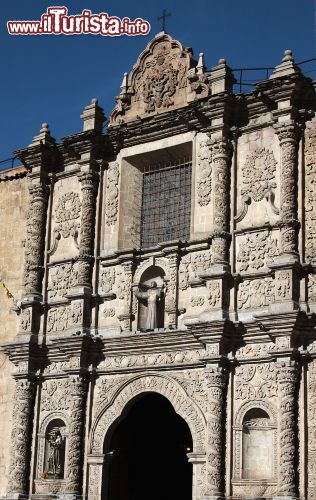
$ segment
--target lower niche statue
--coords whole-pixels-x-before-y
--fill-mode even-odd
[[[59,429],[53,429],[50,434],[49,439],[48,471],[47,472],[50,477],[56,478],[60,478],[62,475],[62,455],[63,439]]]
[[[147,291],[143,292],[138,289],[135,293],[136,297],[140,299],[145,299],[147,302],[147,311],[145,323],[142,329],[149,330],[153,330],[158,327],[157,316],[157,302],[161,300],[163,292],[165,286],[163,283],[162,287],[158,287],[157,283],[156,281],[152,281]]]

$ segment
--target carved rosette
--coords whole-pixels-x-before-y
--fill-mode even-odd
[[[69,416],[70,418],[69,433],[68,456],[68,468],[67,481],[65,491],[66,493],[81,494],[82,455],[83,457],[83,437],[85,414],[85,407],[88,384],[86,380],[78,377],[79,378],[71,378],[67,383],[68,394],[71,401]]]
[[[98,176],[95,172],[92,171],[88,172],[80,173],[79,181],[81,182],[82,196],[81,226],[80,231],[80,244],[78,262],[78,280],[77,285],[91,287],[92,264],[94,260],[93,254],[94,250],[95,225],[96,205],[96,200],[99,180]]]
[[[29,189],[30,197],[30,202],[26,225],[25,259],[24,276],[24,289],[26,295],[37,295],[41,296],[43,275],[44,271],[43,263],[44,255],[45,237],[48,199],[49,195],[49,188],[45,183],[31,184]]]
[[[25,379],[17,379],[16,384],[14,397],[13,420],[12,424],[11,447],[9,473],[9,480],[8,491],[22,494],[26,494],[28,486],[29,469],[32,428],[32,417],[35,394],[35,382]]]
[[[227,262],[228,246],[229,214],[230,167],[230,162],[232,149],[231,145],[227,139],[212,142],[213,166],[213,181],[214,185],[213,189],[214,193],[214,233],[212,247],[213,262],[216,263]]]
[[[308,413],[308,484],[308,498],[312,499],[316,498],[316,360],[314,359],[308,366]]]
[[[287,364],[283,363],[279,365],[278,374],[279,411],[279,466],[278,489],[278,496],[296,497],[296,464],[295,460],[296,448],[295,399],[295,393],[298,374],[298,370],[296,364]]]
[[[208,413],[207,418],[208,424],[207,429],[207,478],[206,495],[215,497],[222,496],[223,488],[223,458],[224,454],[223,449],[223,416],[224,394],[226,382],[226,372],[221,368],[213,367],[207,369],[206,377],[206,381],[208,392]]]
[[[297,125],[291,123],[286,125],[277,125],[275,128],[280,141],[281,159],[281,195],[280,212],[281,234],[281,253],[297,253],[297,231],[298,225],[297,216],[297,175],[298,149],[299,133]]]

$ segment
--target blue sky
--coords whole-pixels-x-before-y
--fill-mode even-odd
[[[48,121],[53,136],[57,139],[82,130],[80,114],[92,97],[96,97],[108,116],[114,105],[114,97],[118,94],[123,74],[130,69],[148,42],[160,29],[157,17],[164,7],[173,14],[167,21],[167,31],[186,45],[192,47],[196,57],[201,51],[205,53],[207,68],[214,66],[220,57],[224,57],[232,68],[264,66],[274,66],[279,63],[285,49],[292,49],[296,60],[301,61],[315,56],[314,0],[200,0],[195,2],[187,0],[165,0],[157,2],[146,0],[121,1],[77,0],[50,3],[42,0],[7,0],[1,3],[0,39],[2,63],[0,83],[1,93],[0,160],[12,156],[12,151],[27,145],[39,130],[42,122]],[[153,28],[148,36],[114,38],[90,35],[70,36],[11,36],[7,34],[6,21],[16,19],[38,20],[49,5],[65,5],[71,14],[78,14],[85,8],[97,13],[104,12],[121,17],[127,16],[131,18],[141,17],[148,20]],[[316,69],[316,61],[306,67],[307,72]],[[316,79],[316,71],[308,75]]]

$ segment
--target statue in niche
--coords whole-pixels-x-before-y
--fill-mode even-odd
[[[49,444],[48,469],[47,473],[51,477],[60,478],[62,474],[62,457],[63,439],[61,434],[59,428],[54,428],[50,433],[48,442]]]
[[[158,327],[157,313],[157,309],[158,303],[162,300],[165,284],[160,287],[159,288],[156,281],[151,281],[150,285],[146,291],[140,291],[139,289],[134,293],[138,299],[144,299],[147,303],[147,309],[145,321],[143,325],[140,325],[142,330],[153,330]]]

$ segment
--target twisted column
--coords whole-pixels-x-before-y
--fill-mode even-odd
[[[69,433],[68,452],[68,471],[65,492],[69,494],[80,495],[82,492],[82,468],[83,450],[84,448],[83,441],[85,418],[86,401],[88,385],[86,380],[80,377],[70,378],[68,383],[69,393],[71,400]]]
[[[206,497],[221,497],[223,494],[223,467],[224,463],[223,434],[223,414],[224,398],[226,382],[226,374],[222,368],[214,367],[207,369],[206,373],[208,393],[208,407],[209,409],[207,417],[207,476]]]
[[[298,151],[299,131],[297,125],[293,123],[289,123],[285,125],[276,125],[275,129],[280,141],[281,159],[281,189],[280,212],[281,240],[281,253],[286,254],[297,254],[297,231],[299,226],[297,208],[297,175]]]
[[[33,183],[29,187],[30,198],[30,202],[26,225],[25,261],[24,274],[24,290],[26,296],[36,296],[41,298],[43,274],[44,272],[44,258],[45,240],[48,198],[49,196],[49,189],[47,185],[42,182],[37,184]]]
[[[279,365],[278,376],[279,408],[279,444],[279,466],[278,489],[278,496],[292,497],[296,497],[296,466],[295,462],[296,450],[295,438],[296,434],[295,409],[295,393],[298,374],[297,366],[293,363],[288,364],[284,363]]]
[[[228,259],[229,225],[230,201],[229,193],[230,189],[230,167],[231,153],[232,149],[229,141],[225,139],[212,141],[213,168],[214,190],[214,204],[213,208],[214,212],[214,231],[212,249],[213,263],[226,263]]]
[[[27,495],[28,491],[28,482],[30,462],[30,455],[32,431],[32,420],[36,386],[34,382],[27,379],[17,379],[15,389],[11,441],[9,473],[9,483],[8,487],[9,497],[13,494]]]
[[[91,288],[92,270],[94,258],[95,218],[96,212],[96,203],[98,188],[99,177],[94,171],[80,173],[79,181],[81,182],[82,196],[81,226],[80,231],[80,244],[78,262],[79,262],[78,277],[77,285]]]

